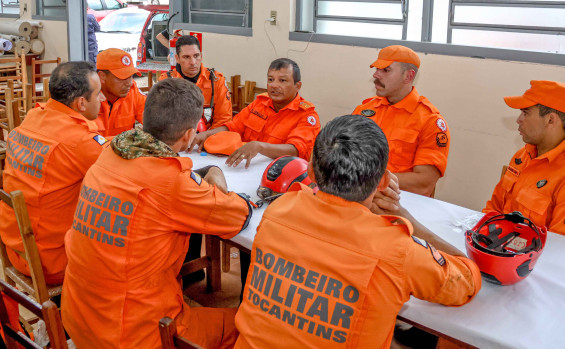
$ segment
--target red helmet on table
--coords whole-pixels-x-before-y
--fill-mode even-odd
[[[308,162],[302,158],[291,156],[281,156],[270,163],[265,170],[262,177],[261,183],[257,191],[258,196],[265,201],[270,201],[288,191],[288,190],[293,183],[299,182],[309,186],[313,186],[315,185],[309,177],[307,172]]]
[[[537,260],[541,254],[545,245],[547,234],[546,228],[537,226],[529,219],[525,217],[519,212],[514,212],[507,214],[501,214],[491,211],[486,214],[475,226],[472,230],[466,231],[466,246],[467,254],[478,266],[483,277],[490,282],[501,285],[509,285],[517,283],[527,277],[533,269]]]

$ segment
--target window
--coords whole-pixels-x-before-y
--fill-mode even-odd
[[[180,11],[183,15],[182,20],[183,24],[174,27],[196,31],[202,31],[231,34],[244,35],[251,35],[252,11],[252,0],[232,0],[228,1],[222,0],[187,0],[182,2],[182,11]]]
[[[66,4],[67,0],[37,0],[37,15],[40,16],[62,18],[66,18],[67,8]]]
[[[110,10],[114,10],[122,8],[122,5],[116,0],[105,0],[107,9]]]
[[[529,61],[565,65],[565,1],[561,0],[351,0],[297,0],[296,32],[290,35],[292,39],[333,42],[327,35],[336,36],[335,42],[360,44],[364,42],[368,46],[382,47],[394,41],[407,41],[406,45],[425,52],[476,56]],[[347,39],[347,37],[369,38],[374,40]],[[323,41],[321,36],[316,39],[317,34],[324,34]],[[300,33],[314,33],[308,35]]]
[[[88,0],[87,3],[89,8],[95,11],[99,11],[103,10],[103,6],[102,5],[101,0]]]
[[[19,16],[20,11],[20,7],[19,0],[0,0],[0,14],[16,15]]]

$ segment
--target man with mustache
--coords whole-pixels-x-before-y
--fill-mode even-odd
[[[205,67],[202,63],[202,55],[200,43],[195,36],[186,35],[179,38],[176,43],[176,53],[175,58],[177,63],[175,69],[162,73],[159,80],[162,80],[170,77],[179,78],[183,78],[197,85],[201,90],[205,99],[203,115],[198,127],[199,132],[219,127],[232,119],[232,106],[230,98],[230,94],[223,74],[212,69]]]
[[[419,95],[413,85],[420,63],[418,55],[412,50],[406,47],[398,45],[384,47],[379,53],[378,59],[370,65],[377,69],[373,75],[377,96],[365,100],[352,113],[367,117],[376,122],[384,132],[388,140],[390,148],[390,155],[387,169],[396,174],[399,180],[400,189],[427,196],[432,196],[438,179],[445,174],[450,142],[450,134],[447,124],[437,108],[425,97]]]
[[[286,58],[280,58],[273,61],[268,68],[267,93],[259,95],[252,103],[233,118],[233,120],[220,127],[197,134],[190,148],[198,144],[201,151],[204,142],[209,136],[222,131],[233,131],[240,134],[243,142],[248,142],[234,151],[225,162],[229,166],[238,166],[242,161],[246,161],[245,168],[249,166],[251,160],[259,153],[274,159],[284,155],[297,156],[308,160],[314,144],[315,138],[319,132],[320,126],[318,115],[313,104],[303,99],[298,93],[302,85],[299,66],[293,61]]]
[[[136,121],[142,124],[146,97],[143,93],[140,92],[133,78],[135,74],[142,76],[134,66],[130,54],[122,50],[114,48],[103,50],[97,57],[97,68],[102,87],[102,91],[107,100],[102,103],[96,122],[99,128],[99,132],[104,136],[114,136],[131,129],[135,126]]]
[[[492,197],[487,203],[483,212],[494,211],[505,213],[520,211],[537,225],[545,226],[552,232],[565,235],[565,173],[562,169],[565,165],[565,84],[552,81],[538,81],[532,80],[530,88],[521,96],[503,98],[510,108],[520,109],[521,113],[517,119],[518,129],[521,136],[526,145],[513,156],[504,174],[494,190]]]

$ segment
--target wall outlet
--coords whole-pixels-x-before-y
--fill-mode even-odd
[[[277,11],[271,11],[270,14],[270,20],[271,18],[270,24],[272,25],[276,25],[277,13]]]

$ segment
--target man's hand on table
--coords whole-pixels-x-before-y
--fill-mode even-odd
[[[202,178],[205,180],[211,185],[215,185],[219,190],[226,194],[228,193],[227,185],[224,174],[223,173],[220,168],[219,168],[215,166],[211,166],[205,176]]]
[[[236,167],[244,160],[246,160],[245,168],[249,167],[252,158],[253,158],[261,151],[262,147],[262,142],[255,141],[251,141],[239,148],[230,155],[226,161],[226,165]]]
[[[397,215],[401,215],[401,207],[399,202],[400,198],[400,192],[398,178],[392,173],[387,170],[389,173],[390,180],[388,186],[383,190],[377,191],[375,195],[370,209],[373,213],[378,214]]]

